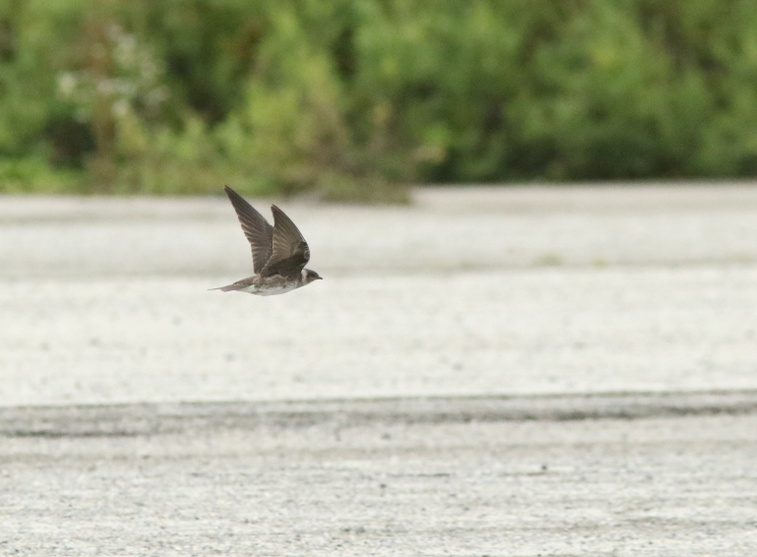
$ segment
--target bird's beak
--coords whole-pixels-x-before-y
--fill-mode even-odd
[[[323,277],[319,276],[318,275],[317,280],[323,280]]]

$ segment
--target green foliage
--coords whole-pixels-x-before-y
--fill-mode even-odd
[[[214,193],[226,182],[248,193],[284,195],[313,190],[330,199],[403,201],[406,183],[648,178],[652,177],[755,176],[757,166],[757,3],[749,0],[568,0],[556,3],[551,0],[171,0],[156,3],[146,0],[0,0],[0,191],[76,191],[168,193]]]
[[[40,193],[60,194],[65,193],[87,193],[86,181],[82,173],[68,169],[53,169],[44,157],[15,157],[13,158],[0,158],[0,184],[4,193],[22,193],[32,191]]]

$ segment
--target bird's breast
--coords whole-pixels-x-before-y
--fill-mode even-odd
[[[257,295],[266,296],[283,294],[295,289],[301,285],[297,280],[288,280],[277,275],[272,277],[258,278],[251,285],[239,290]]]

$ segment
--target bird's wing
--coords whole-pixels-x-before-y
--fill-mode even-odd
[[[310,258],[310,251],[307,243],[298,228],[284,212],[273,204],[271,208],[274,218],[274,223],[272,247],[272,253],[265,267],[260,274],[266,276],[277,274],[284,276],[295,276],[300,273]]]
[[[224,189],[235,210],[244,233],[251,246],[254,271],[258,273],[262,271],[271,257],[274,232],[273,228],[260,213],[256,211],[253,207],[229,186],[225,186]]]

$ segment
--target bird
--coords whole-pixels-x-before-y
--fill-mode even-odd
[[[274,222],[273,226],[239,194],[227,185],[223,188],[236,212],[243,231],[251,247],[253,263],[254,275],[237,281],[229,285],[211,289],[225,292],[236,291],[265,296],[283,294],[311,283],[322,278],[318,273],[305,267],[310,258],[310,249],[302,234],[290,218],[276,205],[271,205]]]

